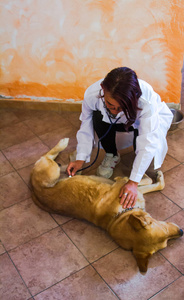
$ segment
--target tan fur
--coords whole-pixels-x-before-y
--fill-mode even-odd
[[[33,190],[33,200],[39,207],[47,211],[86,220],[108,231],[111,237],[123,248],[127,250],[132,250],[137,261],[140,271],[146,272],[149,257],[158,250],[167,246],[167,239],[176,238],[182,235],[182,232],[176,224],[158,221],[152,218],[149,214],[144,211],[145,207],[145,202],[143,194],[153,191],[157,191],[164,188],[164,180],[162,172],[158,172],[157,181],[155,184],[151,184],[150,178],[144,178],[141,184],[138,188],[138,199],[135,208],[128,211],[124,211],[119,203],[119,195],[122,185],[126,183],[128,178],[115,177],[115,182],[111,180],[95,176],[87,176],[77,175],[71,178],[60,179],[60,168],[54,160],[59,153],[67,147],[69,139],[63,139],[52,149],[49,152],[36,162],[31,175],[31,179]],[[148,185],[142,185],[143,183]]]

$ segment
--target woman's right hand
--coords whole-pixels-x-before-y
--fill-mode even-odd
[[[81,169],[85,161],[81,160],[77,160],[73,162],[70,162],[66,170],[69,176],[74,176],[79,169]]]

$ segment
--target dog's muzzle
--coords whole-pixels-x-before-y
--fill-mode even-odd
[[[183,236],[183,231],[184,230],[180,229],[180,236]]]

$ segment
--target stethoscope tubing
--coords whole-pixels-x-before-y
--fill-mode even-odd
[[[78,170],[77,170],[76,174],[78,172],[80,172],[91,167],[96,161],[98,157],[100,148],[100,143],[103,138],[105,138],[110,131],[113,125],[114,125],[118,122],[121,117],[117,118],[114,123],[113,121],[112,123],[112,120],[107,110],[106,111],[106,112],[108,116],[110,121],[110,125],[108,129],[105,134],[101,137],[99,138],[98,142],[97,153],[95,158],[93,162],[89,165],[85,167]]]

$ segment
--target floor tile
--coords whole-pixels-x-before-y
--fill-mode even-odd
[[[1,240],[6,248],[7,251],[29,241],[34,238],[58,226],[50,215],[46,212],[40,209],[33,203],[32,199],[28,199],[11,207],[0,212],[1,225],[0,230],[0,236]]]
[[[6,251],[3,245],[2,244],[1,240],[0,243],[0,255],[6,252]]]
[[[161,251],[162,254],[183,274],[184,274],[184,250],[183,252],[184,246],[184,236],[181,236],[183,237],[177,239],[173,239],[168,242],[168,247],[162,250]],[[166,221],[171,222],[172,222],[176,224],[184,231],[184,212],[183,210],[173,216]]]
[[[81,122],[79,119],[80,115],[80,112],[64,112],[66,113],[62,114],[62,118],[63,117],[66,119],[73,125],[77,128],[77,130],[80,128]]]
[[[134,152],[132,151],[122,156],[121,157],[121,162],[131,170],[131,167],[133,163],[135,156]]]
[[[28,166],[21,169],[18,169],[17,171],[18,173],[24,181],[29,187],[31,187],[30,176],[32,170],[34,166],[34,164],[32,164]]]
[[[20,121],[14,113],[13,111],[4,110],[0,110],[0,128],[2,128],[10,125],[15,124],[19,122],[20,122]]]
[[[76,135],[76,130],[74,126],[73,127],[70,123],[66,123],[64,126],[60,127],[53,131],[51,131],[39,136],[42,141],[50,148],[53,148],[60,140],[64,138],[69,137],[71,138],[73,135],[74,139]]]
[[[44,154],[49,151],[49,148],[45,145],[44,145],[37,137],[30,140],[8,148],[4,150],[3,151],[4,154],[14,167],[14,168],[19,169],[30,165],[34,163]]]
[[[174,134],[167,137],[168,147],[168,154],[170,155],[177,160],[181,162],[184,162],[184,153],[183,149],[184,141],[184,130],[179,130]]]
[[[0,198],[0,210],[4,208],[6,208],[18,202],[19,202],[28,198],[30,198],[31,194],[29,189],[27,186],[16,172],[13,172],[0,178],[0,191],[1,189]],[[20,187],[21,185],[21,189]]]
[[[0,149],[4,149],[18,144],[22,142],[30,139],[34,137],[35,137],[34,133],[24,124],[20,122],[16,124],[2,128],[0,132]]]
[[[163,221],[181,210],[181,208],[180,208],[166,197],[160,192],[150,192],[152,193],[145,194],[144,197],[146,201],[146,210],[153,218]]]
[[[167,154],[163,163],[161,169],[163,173],[171,169],[180,164],[180,162],[179,162],[171,156]]]
[[[73,299],[78,300],[105,300],[103,299],[110,300],[114,300],[118,299],[112,292],[100,277],[91,266],[89,266],[66,279],[35,297],[34,296],[35,300],[69,300]]]
[[[0,176],[2,176],[14,171],[13,167],[11,165],[5,157],[1,151],[0,152]]]
[[[150,299],[153,300],[167,300],[171,299],[176,300],[180,300],[184,299],[184,277],[181,277],[179,278],[167,287],[162,291],[152,298]]]
[[[105,231],[95,226],[94,225],[84,221],[80,221],[75,219],[63,225],[62,227],[66,233],[80,250],[88,260],[90,262],[92,262],[96,260],[117,248],[118,248],[118,245],[112,241],[112,240]]]
[[[180,273],[173,267],[158,253],[154,254],[149,263],[149,268],[146,275],[139,273],[138,268],[131,252],[120,249],[118,249],[93,264],[98,273],[103,277],[105,281],[114,291],[118,295],[120,299],[137,300],[146,300],[160,290],[175,280],[180,277]]]
[[[25,285],[14,266],[7,254],[4,254],[0,256],[0,272],[1,284],[0,295],[0,299],[5,300],[25,300],[30,298],[31,296],[27,289]]]
[[[57,228],[33,240],[26,244],[19,247],[14,250],[10,251],[10,255],[14,263],[18,269],[23,279],[30,290],[34,295],[53,285],[75,272],[88,265],[87,261],[85,259],[60,228]]]
[[[131,161],[129,166],[128,167],[125,163],[124,165],[124,158],[123,158],[118,165],[114,170],[113,174],[111,178],[112,179],[120,176],[121,177],[128,177],[130,176],[131,168]]]
[[[164,173],[165,184],[165,188],[163,189],[162,193],[182,208],[184,208],[184,186],[183,182],[184,174],[184,165],[180,165]]]
[[[60,127],[62,132],[62,127],[66,125],[68,122],[67,120],[61,117],[58,113],[52,112],[46,112],[40,117],[36,117],[38,116],[33,117],[30,119],[24,121],[25,124],[37,135],[41,135],[45,133],[47,133],[54,130]]]

